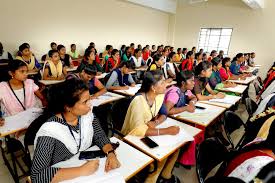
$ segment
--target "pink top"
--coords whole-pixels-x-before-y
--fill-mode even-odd
[[[179,95],[177,93],[178,87],[174,86],[171,86],[166,92],[164,100],[164,103],[168,101],[174,104],[178,104],[177,103],[179,99]],[[192,92],[189,90],[187,90],[185,94],[189,97],[193,96]]]
[[[7,82],[1,82],[0,85],[0,97],[1,111],[3,112],[3,116],[7,116],[14,115],[20,112],[24,111],[24,109],[23,108],[14,95]],[[28,79],[24,82],[25,86],[25,105],[23,100],[22,104],[25,106],[26,109],[34,107],[36,103],[35,94],[33,93],[39,89],[39,88],[34,82],[33,80],[29,79]],[[21,98],[19,97],[18,97],[19,99]]]
[[[220,75],[223,81],[227,80],[231,77],[229,76],[232,76],[232,74],[228,68],[228,70],[226,73],[226,69],[222,67],[221,69],[220,67],[219,73],[220,71]]]

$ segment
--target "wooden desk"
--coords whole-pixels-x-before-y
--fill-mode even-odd
[[[125,180],[126,181],[133,177],[135,175],[151,163],[153,162],[153,159],[145,154],[132,147],[118,139],[114,137],[113,136],[110,140],[114,143],[119,142],[119,146],[116,150],[117,157],[121,164],[121,167],[117,169],[111,170],[110,172],[106,173],[104,171],[100,172],[96,172],[90,176],[80,177],[74,179],[69,181],[64,181],[61,183],[75,182],[73,183],[87,182],[91,182],[91,178],[93,181],[93,179],[103,177],[112,174],[116,173],[122,175]],[[77,167],[82,165],[87,161],[83,160],[78,160],[79,154],[77,154],[70,159],[65,162],[57,163],[59,164],[54,165],[54,167]],[[95,146],[92,147],[87,150],[98,150],[99,148]],[[102,160],[103,163],[106,160]]]
[[[39,80],[39,84],[40,83],[46,86],[60,83],[64,82],[66,80]]]
[[[220,91],[227,92],[232,92],[238,94],[243,94],[245,90],[246,90],[248,86],[246,85],[237,85],[236,87],[224,88],[217,89]]]
[[[226,108],[216,106],[203,103],[197,101],[196,106],[200,106],[205,108],[207,108],[203,110],[199,109],[195,109],[195,111],[194,113],[186,112],[186,111],[179,114],[177,114],[170,117],[172,117],[178,120],[185,122],[193,123],[194,124],[205,127],[209,126],[210,124],[226,110]]]
[[[216,106],[221,107],[228,109],[230,108],[238,102],[238,101],[242,98],[238,96],[226,95],[224,99],[226,100],[222,101],[223,99],[214,100],[204,101],[200,101],[200,103],[202,103]]]
[[[173,153],[188,142],[193,141],[193,137],[197,135],[197,134],[201,132],[201,130],[173,119],[169,118],[167,118],[165,122],[160,125],[166,126],[166,127],[174,125],[178,126],[182,129],[184,134],[188,134],[185,137],[181,136],[178,140],[177,142],[171,142],[171,144],[163,145],[159,145],[158,147],[154,148],[150,148],[146,145],[140,140],[143,137],[129,135],[125,136],[124,139],[125,141],[153,158],[158,161],[161,161],[165,159],[170,155]],[[168,138],[170,139],[172,137],[169,135],[162,135],[157,137],[159,140],[164,139],[164,140]],[[179,137],[175,137],[173,138],[177,138]]]
[[[108,92],[104,94],[95,99],[93,99],[91,100],[91,104],[96,107],[97,106],[103,105],[109,103],[116,101],[120,99],[124,98],[126,97],[118,94],[117,94],[109,92]]]
[[[242,84],[247,85],[251,83],[249,82],[251,82],[257,78],[257,76],[250,76],[252,77],[248,77],[244,80],[227,80],[238,84]]]

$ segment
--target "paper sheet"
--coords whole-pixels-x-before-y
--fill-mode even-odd
[[[123,96],[122,96],[108,92],[100,96],[96,99],[91,100],[91,104],[96,107],[99,106],[104,103],[113,99],[118,98],[123,98]]]
[[[224,88],[224,90],[228,90],[229,91],[242,93],[247,87],[248,86],[238,85],[236,87],[232,87]]]
[[[150,138],[154,141],[160,146],[169,146],[174,145],[180,142],[185,141],[193,141],[194,139],[189,133],[182,128],[180,128],[180,132],[176,135],[169,135],[153,136],[149,136],[149,138]],[[165,121],[165,122],[157,126],[157,128],[166,128],[170,126],[176,126],[176,123],[169,121]]]
[[[231,104],[235,104],[236,101],[227,95],[226,94],[225,98],[221,99],[210,99],[209,102],[215,102],[222,103]]]
[[[3,133],[7,133],[7,132],[16,130],[28,127],[33,121],[34,120],[42,113],[42,109],[38,108],[31,108],[19,113],[15,115],[11,116],[5,118],[5,122],[4,126],[0,127],[0,134]]]
[[[129,89],[127,90],[118,90],[125,93],[126,93],[130,95],[135,95],[137,93],[141,86],[141,84],[138,84],[134,87],[129,87]],[[117,89],[116,91],[118,91]]]
[[[87,176],[83,176],[75,178],[71,180],[62,181],[62,183],[91,183],[89,182],[98,183],[124,183],[125,181],[121,174],[118,171],[118,169],[113,170],[107,173],[105,171],[105,166],[106,158],[100,158],[99,161],[99,166],[97,171],[91,175]],[[54,167],[65,168],[74,167],[78,167],[82,165],[87,161],[83,160],[78,160],[78,156],[80,155],[77,155],[72,158],[64,162],[61,162],[53,166]]]

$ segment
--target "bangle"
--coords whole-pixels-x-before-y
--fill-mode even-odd
[[[160,135],[159,131],[159,127],[157,130],[158,134],[158,137]]]

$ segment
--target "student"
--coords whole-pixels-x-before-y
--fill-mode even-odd
[[[120,55],[121,59],[126,50],[126,45],[122,45],[120,51],[119,50]]]
[[[39,90],[39,87],[35,84],[33,80],[27,79],[27,75],[28,69],[26,63],[20,60],[14,60],[8,63],[9,73],[10,79],[6,82],[0,82],[0,96],[1,112],[3,117],[14,115],[27,109],[34,107],[39,107],[39,100],[38,102],[35,96],[37,96],[45,106],[46,102],[43,96]]]
[[[187,48],[183,48],[182,51],[183,59],[182,57],[183,60],[186,59],[186,55],[188,51]]]
[[[182,62],[183,57],[182,53],[182,49],[180,48],[179,48],[178,47],[175,61],[178,62]]]
[[[241,65],[244,61],[244,54],[242,53],[238,53],[233,59],[233,60],[229,68],[230,68],[231,73],[235,75],[239,75],[242,74]]]
[[[209,57],[208,56],[208,60],[210,63],[212,59],[216,57],[217,57],[218,54],[216,50],[212,50]]]
[[[193,51],[189,51],[186,55],[186,60],[185,58],[179,66],[179,70],[182,71],[186,70],[193,71],[194,58],[194,54]]]
[[[105,72],[108,73],[115,69],[119,66],[120,62],[119,51],[117,49],[113,49],[111,53],[111,57],[109,57],[105,64]]]
[[[71,60],[70,55],[66,54],[66,50],[65,46],[61,45],[58,45],[57,48],[59,54],[60,60],[64,63],[62,64],[66,67],[73,67]]]
[[[42,73],[43,75],[42,79],[45,80],[64,80],[67,73],[66,69],[63,65],[62,61],[60,59],[59,54],[57,50],[50,50],[48,54],[49,56],[49,61],[48,59],[44,65]]]
[[[194,87],[194,76],[192,71],[183,71],[177,74],[177,86],[171,86],[166,92],[164,100],[165,105],[169,115],[172,115],[180,113],[186,111],[190,112],[194,112],[195,110],[195,104],[197,100],[196,96],[192,94],[191,90],[192,91]]]
[[[40,69],[41,67],[41,66],[38,61],[34,56],[30,50],[30,47],[28,43],[23,43],[23,44],[19,46],[19,49],[18,56],[16,56],[16,59],[25,62],[28,68],[28,71],[32,71],[36,70],[36,71]]]
[[[237,85],[231,82],[226,81],[222,81],[222,79],[219,71],[222,66],[221,59],[217,57],[216,57],[211,61],[212,65],[212,73],[209,79],[209,83],[212,89],[215,90],[223,88],[235,87]]]
[[[130,50],[131,56],[134,55],[135,45],[136,44],[132,43],[130,45]]]
[[[148,71],[156,70],[159,69],[157,70],[162,70],[162,66],[164,65],[164,61],[162,56],[160,55],[155,55],[155,57],[154,57],[152,62],[150,64],[147,70]]]
[[[152,58],[153,56],[154,54],[155,56],[156,50],[156,45],[152,45],[151,56]]]
[[[178,68],[175,63],[176,62],[176,58],[177,54],[175,52],[171,52],[168,57],[169,59],[169,63],[168,61],[165,65],[165,68],[167,73],[166,73],[168,78],[176,79],[176,73],[180,72]]]
[[[164,60],[164,63],[166,63],[168,58],[169,53],[169,49],[167,46],[162,52],[162,56]]]
[[[123,55],[122,56],[122,62],[128,62],[131,57],[131,48],[127,46]]]
[[[71,49],[69,53],[69,54],[71,57],[71,59],[77,59],[81,58],[80,54],[79,53],[76,49],[76,44],[71,44]]]
[[[195,58],[194,62],[193,67],[197,66],[199,63],[203,61],[203,53],[198,52],[198,53],[195,54]]]
[[[192,50],[195,55],[196,53],[196,49],[197,51],[196,47],[192,47],[191,52]]]
[[[70,79],[54,87],[50,92],[48,111],[49,111],[55,115],[53,116],[42,125],[36,135],[34,142],[34,154],[31,171],[31,181],[34,183],[45,183],[50,182],[54,183],[72,179],[81,176],[87,176],[97,172],[99,165],[99,160],[90,160],[80,166],[74,167],[66,167],[66,160],[68,160],[80,152],[86,150],[93,145],[97,146],[107,155],[105,169],[106,172],[121,167],[110,141],[106,136],[92,112],[92,108],[90,105],[90,96],[88,88],[83,81],[76,79]],[[59,163],[61,168],[53,165],[58,163]],[[63,160],[65,162],[62,167]]]
[[[133,63],[136,69],[137,68],[138,68],[145,65],[145,63],[142,57],[142,50],[140,49],[135,49],[135,51],[134,56],[131,56],[130,60],[129,58],[130,63]]]
[[[142,45],[140,44],[138,44],[137,49],[143,50],[142,49]]]
[[[75,78],[80,79],[86,83],[89,88],[90,96],[91,94],[91,99],[95,99],[100,96],[106,93],[107,91],[103,84],[96,78],[97,70],[95,66],[93,65],[88,65],[90,64],[86,65],[78,71],[80,72],[78,73],[71,73],[66,76],[66,80],[68,79]]]
[[[136,96],[134,97],[129,106],[127,112],[122,129],[122,134],[127,135],[131,135],[143,137],[146,136],[171,135],[175,135],[179,133],[180,128],[176,126],[172,126],[165,128],[159,129],[155,127],[162,123],[166,118],[167,112],[163,103],[164,95],[166,87],[166,83],[163,76],[162,72],[158,70],[150,71],[145,73],[144,79],[141,88]],[[168,182],[168,179],[172,182],[178,180],[172,173],[174,165],[177,160],[179,150],[178,150],[164,160],[158,163],[157,170],[150,174],[146,178],[145,183],[156,183],[158,178]]]
[[[91,50],[86,50],[84,56],[84,57],[81,63],[78,67],[77,70],[80,71],[84,68],[87,64],[95,66],[98,75],[102,74],[104,71],[100,64],[95,61],[95,52]]]
[[[275,149],[275,145],[274,141],[275,135],[275,123],[271,123],[270,129],[269,129],[267,133],[268,135],[264,138],[257,138],[243,147],[238,153],[238,154],[234,156],[230,162],[228,163],[223,176],[237,177],[241,179],[246,182],[248,182],[252,180],[258,173],[262,167],[275,160],[275,154],[274,156]]]
[[[223,98],[226,96],[222,93],[217,93],[212,90],[209,84],[208,80],[212,73],[212,66],[211,62],[206,61],[202,61],[204,62],[199,63],[197,67],[195,69],[195,84],[193,92],[196,96],[198,100],[206,100],[219,98]],[[204,95],[208,93],[212,95]],[[208,91],[207,92],[207,93],[204,92]]]
[[[51,42],[50,44],[51,50],[57,50],[57,44],[55,42]],[[49,60],[49,58],[48,54],[44,54],[41,58],[41,61],[46,62],[44,61]]]
[[[204,53],[204,49],[201,48],[199,51],[199,53],[203,54]]]
[[[255,59],[256,55],[255,52],[251,52],[253,53],[250,53],[250,58],[248,62],[248,65],[252,67],[254,67],[255,63]]]
[[[142,59],[146,62],[150,56],[150,51],[148,47],[144,47],[142,51]],[[149,46],[149,45],[148,44],[148,46]]]
[[[222,50],[220,50],[218,56],[217,55],[218,58],[223,59],[224,57],[224,51]]]
[[[208,61],[208,53],[203,53],[203,59],[201,60],[205,61]]]
[[[8,52],[3,49],[3,46],[1,42],[0,43],[0,60],[4,59],[7,60],[13,60],[12,55]]]
[[[130,73],[129,75],[129,69],[131,66],[132,65],[128,62],[122,62],[119,66],[118,68],[114,69],[111,73],[106,85],[106,88],[110,90],[125,90],[129,89],[129,86],[134,87],[135,85],[135,83],[131,75]]]
[[[230,79],[234,80],[241,79],[245,79],[245,78],[239,75],[240,76],[236,76],[232,74],[230,70],[231,60],[229,57],[226,57],[222,59],[222,66],[219,71],[220,73],[220,75],[222,79],[222,81],[225,81]]]
[[[57,50],[57,44],[54,42],[53,42],[50,44],[51,50]]]

